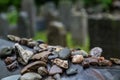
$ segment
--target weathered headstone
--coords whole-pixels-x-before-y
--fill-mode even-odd
[[[59,13],[60,19],[63,23],[64,24],[66,29],[69,30],[70,30],[70,20],[72,19],[71,16],[72,2],[69,0],[60,0],[59,7]]]
[[[57,12],[56,7],[54,3],[52,2],[47,2],[44,6],[42,12],[42,13],[44,16],[46,20],[47,28],[50,22],[55,20],[56,21],[60,20],[59,19],[58,14],[58,10]]]
[[[19,36],[18,33],[18,29],[16,25],[13,26],[12,24],[9,28],[9,34],[17,36]]]
[[[87,34],[88,20],[86,11],[82,8],[80,7],[82,6],[75,5],[77,6],[72,9],[72,13],[71,18],[72,18],[71,23],[71,29],[70,29],[72,36],[72,38],[75,44],[79,45],[84,46],[86,45],[87,35]]]
[[[36,31],[45,30],[46,28],[46,21],[44,17],[37,17],[36,22]]]
[[[120,16],[108,15],[100,14],[102,15],[95,15],[95,13],[92,17],[92,15],[90,16],[88,21],[89,23],[89,28],[90,44],[90,48],[92,48],[98,46],[102,48],[103,48],[103,56],[105,56],[107,58],[113,57],[117,57],[120,58],[120,48],[119,50],[120,46],[120,35],[119,37],[120,33],[120,25],[119,27],[120,20]]]
[[[30,32],[30,37],[34,37],[35,35],[35,27],[36,13],[36,8],[34,2],[34,0],[22,0],[21,10],[27,12],[28,16],[29,25],[29,29],[31,33]]]
[[[6,15],[3,13],[1,13],[0,16],[0,38],[5,38],[8,33],[9,29],[9,26]]]
[[[47,33],[48,44],[53,45],[57,45],[66,46],[66,32],[64,28],[64,26],[61,22],[53,21],[49,24],[48,35]]]
[[[28,18],[29,20],[28,15],[26,12],[21,12],[19,13],[18,22],[18,31],[17,29],[18,33],[19,38],[20,37],[24,37],[31,38],[32,36],[31,35],[31,31],[29,25],[30,27],[29,23],[30,25]]]

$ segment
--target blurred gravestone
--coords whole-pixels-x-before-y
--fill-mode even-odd
[[[98,46],[102,48],[103,48],[103,56],[105,56],[107,58],[113,57],[117,57],[120,58],[120,48],[119,50],[120,46],[120,25],[119,27],[120,20],[120,16],[108,15],[101,14],[97,15],[93,14],[95,15],[90,15],[89,18],[89,28],[90,44],[90,48],[92,48],[96,46]]]
[[[9,28],[9,34],[18,36],[18,33],[17,26],[15,26],[11,25]]]
[[[88,22],[87,24],[88,21],[87,14],[85,10],[84,11],[83,7],[80,6],[80,2],[79,5],[77,2],[77,5],[72,9],[72,13],[71,17],[72,17],[71,23],[71,27],[70,30],[72,34],[72,38],[75,44],[81,45],[84,46],[86,45],[87,35],[88,31],[87,33]]]
[[[48,34],[47,35],[48,40],[48,44],[53,45],[57,45],[66,46],[66,32],[64,28],[64,26],[61,22],[53,21],[49,24]]]
[[[111,11],[115,14],[118,14],[119,16],[120,12],[120,0],[114,0],[112,4],[112,8],[113,7]]]
[[[43,7],[41,11],[41,12],[44,16],[46,20],[47,28],[50,22],[55,20],[58,21],[59,19],[58,14],[58,10],[57,12],[56,7],[54,3],[52,2],[47,2]]]
[[[7,20],[6,14],[2,13],[0,15],[0,38],[6,38],[7,33],[8,35],[9,28],[9,24]]]
[[[17,29],[18,33],[19,38],[20,37],[24,37],[31,38],[31,29],[30,31],[29,27],[30,29],[29,24],[28,16],[26,12],[20,12],[18,19],[18,31]]]
[[[20,10],[27,12],[28,16],[29,25],[29,29],[31,33],[30,32],[30,37],[34,37],[35,35],[35,27],[36,13],[36,8],[34,2],[34,0],[22,0],[22,4],[21,7],[22,9]]]
[[[70,20],[72,19],[71,16],[72,2],[69,0],[60,0],[59,7],[59,13],[60,19],[63,23],[65,26],[66,30],[70,30]]]
[[[44,17],[37,17],[36,22],[36,30],[39,31],[47,29],[46,28],[46,21]]]

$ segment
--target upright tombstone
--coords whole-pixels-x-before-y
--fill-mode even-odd
[[[26,12],[20,12],[18,18],[18,27],[17,32],[18,30],[18,36],[20,37],[24,37],[31,38],[31,31],[28,29],[30,28],[29,25],[30,27],[29,23],[30,25],[28,18],[29,20],[28,15]]]
[[[120,58],[120,24],[119,26],[120,20],[120,16],[112,15],[108,14],[110,15],[98,14],[100,15],[92,14],[94,15],[90,15],[89,18],[88,23],[89,21],[89,28],[90,44],[90,48],[92,48],[98,46],[102,48],[103,50],[103,54],[101,54],[107,58],[115,57]]]
[[[59,7],[59,13],[60,19],[63,23],[65,26],[66,30],[70,30],[70,20],[72,19],[71,16],[72,3],[71,0],[60,0]]]
[[[86,45],[87,35],[88,31],[87,33],[88,21],[87,14],[85,10],[84,11],[83,7],[80,6],[80,3],[78,4],[72,9],[72,13],[71,18],[72,18],[71,22],[71,26],[70,31],[72,35],[72,40],[73,40],[75,44],[79,45],[84,46]]]
[[[35,26],[36,22],[35,24],[36,16],[36,8],[34,2],[34,0],[22,0],[21,10],[25,12],[27,12],[28,16],[29,28],[30,33],[31,31],[30,36],[30,37],[34,37],[35,35],[35,28],[36,24]]]
[[[64,28],[64,26],[61,22],[53,21],[49,24],[48,34],[47,32],[47,34],[48,44],[53,45],[67,46],[66,45],[66,32]]]
[[[42,11],[41,12],[44,16],[46,20],[46,22],[47,28],[50,22],[55,20],[58,21],[59,19],[58,14],[58,10],[57,12],[56,7],[54,3],[52,2],[47,2],[43,7]]]
[[[9,30],[9,26],[6,15],[3,13],[1,13],[0,16],[0,38],[6,38],[7,35]]]

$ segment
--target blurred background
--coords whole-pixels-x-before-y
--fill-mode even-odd
[[[120,24],[120,0],[0,0],[0,38],[6,39],[6,35],[10,34],[15,35],[20,37],[33,38],[34,40],[38,40],[38,39],[42,40],[51,45],[56,45],[67,46],[71,48],[78,48],[83,49],[87,51],[92,48],[96,46],[103,48],[104,52],[104,54],[108,57],[110,56],[108,55],[116,56],[120,56]]]

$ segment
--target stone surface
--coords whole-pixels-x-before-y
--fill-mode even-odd
[[[47,69],[44,67],[39,67],[38,69],[38,73],[43,76],[46,76],[48,73]]]
[[[17,43],[15,44],[16,54],[20,55],[19,56],[19,58],[21,58],[25,64],[27,64],[29,60],[33,55],[33,52],[29,50],[25,50]],[[20,63],[21,63],[21,62],[20,61]]]
[[[39,74],[31,72],[30,72],[28,73],[27,73],[21,76],[20,79],[21,80],[41,80],[42,78],[43,77],[39,75]]]
[[[103,51],[102,48],[98,47],[95,47],[90,50],[90,55],[94,57],[100,57]]]
[[[34,71],[32,72],[36,72],[39,67],[42,66],[46,66],[46,63],[42,61],[36,61],[32,63],[31,63],[26,66],[21,70],[21,74],[23,74],[27,72]]]
[[[79,55],[88,56],[88,53],[86,51],[82,50],[78,50],[71,52],[71,55]]]
[[[70,49],[66,48],[65,48],[61,50],[58,55],[59,55],[59,58],[64,59],[68,59],[70,56],[70,52],[71,54]]]
[[[10,47],[3,47],[0,51],[0,58],[12,55],[13,53],[12,52],[12,48]]]
[[[41,60],[47,62],[48,56],[51,52],[47,51],[43,51],[43,52],[35,54],[36,55],[33,55],[31,59],[34,60]]]
[[[61,80],[61,78],[60,74],[56,74],[53,76],[55,79],[56,80]]]
[[[66,70],[66,74],[69,75],[73,75],[78,73],[78,72],[77,68],[71,67],[70,68]]]
[[[76,55],[72,56],[72,63],[77,63],[77,64],[81,63],[84,59],[82,55]]]
[[[62,60],[58,58],[55,59],[51,61],[56,64],[56,65],[65,69],[67,69],[69,65],[68,66],[68,61],[66,60]]]
[[[53,65],[49,71],[49,75],[53,75],[61,73],[63,73],[63,70],[59,67],[57,65]]]

